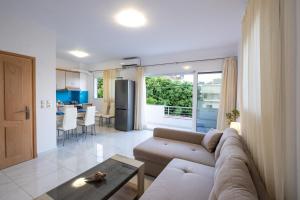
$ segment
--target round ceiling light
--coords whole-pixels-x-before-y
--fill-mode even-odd
[[[83,58],[89,56],[89,54],[83,51],[77,50],[73,50],[68,52],[74,56],[78,57],[79,58]]]
[[[184,70],[188,70],[192,68],[190,67],[192,66],[187,65],[183,66],[183,68]]]
[[[146,19],[143,13],[140,12],[134,9],[130,8],[131,9],[127,9],[123,10],[116,14],[115,19],[117,23],[123,26],[132,28],[136,28],[144,26],[146,23]]]

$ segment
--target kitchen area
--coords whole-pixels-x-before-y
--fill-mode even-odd
[[[90,75],[86,72],[58,68],[56,71],[56,110],[57,132],[57,144],[59,141],[59,139],[62,139],[64,145],[64,140],[69,137],[70,133],[77,136],[78,120],[82,120],[82,132],[88,133],[88,128],[90,128],[90,132],[95,132],[95,122],[96,110],[89,101],[88,80],[89,82]],[[85,118],[86,114],[92,115],[94,120],[91,124],[87,124]],[[91,112],[87,107],[94,109]],[[72,112],[73,108],[76,111]]]
[[[127,80],[120,77],[115,77],[107,83],[113,96],[113,100],[108,101],[104,101],[103,96],[99,97],[94,95],[97,94],[99,77],[96,77],[94,74],[87,71],[70,69],[56,68],[56,110],[57,132],[57,144],[62,138],[64,145],[64,140],[81,135],[96,134],[96,126],[101,126],[113,127],[118,130],[123,131],[128,131],[133,130],[134,123],[135,81]],[[100,79],[104,80],[102,74]]]
[[[66,70],[67,69],[56,69],[56,99],[57,111],[61,111],[59,110],[66,105],[73,105],[78,108],[81,109],[87,105],[91,105],[89,104],[89,100],[88,81],[89,75],[83,72]]]

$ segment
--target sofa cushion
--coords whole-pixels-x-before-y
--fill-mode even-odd
[[[257,192],[258,198],[266,200],[270,199],[270,197],[258,172],[255,165],[253,159],[252,161],[251,156],[241,137],[228,137],[224,143],[220,151],[220,155],[217,161],[216,162],[215,167],[216,173],[218,172],[221,167],[224,163],[226,159],[231,158],[239,159],[240,160],[244,162],[248,168],[248,169]]]
[[[155,128],[153,131],[153,136],[167,139],[190,143],[197,144],[199,145],[203,139],[204,138],[204,134],[195,132],[179,130],[163,128]]]
[[[166,166],[173,158],[177,158],[203,164],[210,166],[214,166],[215,164],[214,154],[207,151],[203,146],[184,142],[173,140],[156,137],[154,137],[147,140],[134,148],[134,155],[136,159],[146,160]]]
[[[257,193],[254,184],[252,180],[248,169],[246,165],[242,160],[228,157],[224,162],[220,168],[215,174],[215,180],[213,188],[209,199],[212,200],[226,200],[230,199],[235,200],[235,199],[240,200],[253,200],[258,199]]]
[[[220,151],[220,155],[217,161],[215,166],[217,171],[220,167],[221,167],[226,159],[230,157],[233,158],[239,159],[246,163],[247,167],[248,165],[249,159],[247,154],[246,154],[244,150],[242,141],[239,138],[235,137],[228,137],[222,146],[221,150]]]
[[[187,161],[179,159],[173,159],[162,172],[154,181],[139,200],[181,200],[185,199],[194,200],[207,200],[212,189],[213,185],[214,172],[214,168],[208,166]]]
[[[214,129],[212,129],[208,131],[205,135],[201,143],[201,145],[205,147],[207,150],[207,151],[211,152],[211,153],[215,151],[217,145],[222,135],[222,132],[218,130]]]
[[[228,129],[225,129],[216,148],[215,153],[215,160],[217,160],[219,158],[221,149],[223,145],[227,138],[231,137],[235,137],[239,138],[239,136],[236,130],[231,128],[226,128]]]

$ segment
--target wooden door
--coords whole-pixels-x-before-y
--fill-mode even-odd
[[[0,52],[0,169],[28,160],[32,159],[35,155],[34,115],[34,66],[35,62],[34,58],[27,57],[9,53]]]

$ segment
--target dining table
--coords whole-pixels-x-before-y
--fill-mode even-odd
[[[77,109],[77,118],[83,118],[85,117],[86,109]],[[58,121],[62,121],[64,117],[64,112],[62,111],[57,111],[56,114],[56,120]]]

